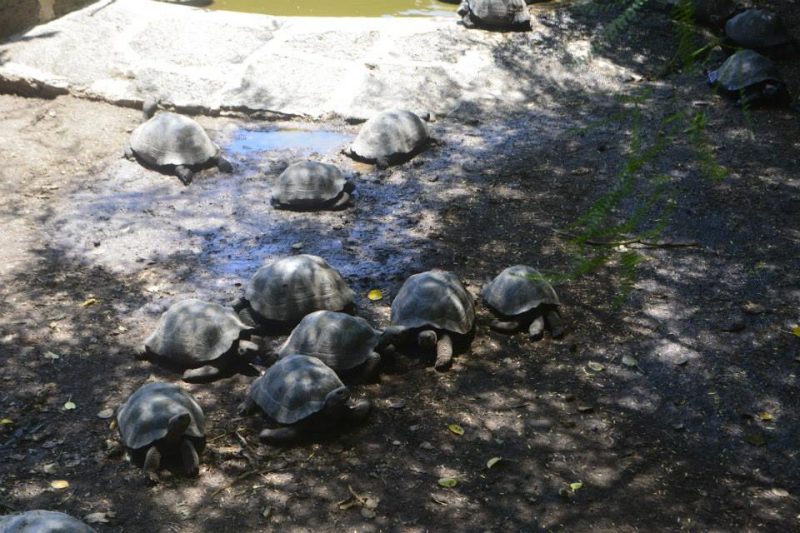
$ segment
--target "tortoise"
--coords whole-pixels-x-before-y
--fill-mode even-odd
[[[231,172],[232,165],[220,155],[220,148],[209,137],[203,128],[194,120],[186,116],[170,112],[161,112],[152,116],[133,131],[129,143],[125,149],[125,154],[128,159],[135,159],[147,167],[153,167],[174,172],[185,185],[190,184],[196,170],[217,165],[220,171]],[[144,105],[145,118],[158,108],[149,98]]]
[[[317,358],[299,354],[295,354],[281,359],[268,369],[266,373],[252,383],[247,399],[239,407],[239,414],[243,416],[262,410],[272,426],[262,430],[258,436],[264,443],[287,444],[307,436],[322,434],[346,425],[360,423],[365,419],[371,408],[369,400],[361,400],[352,405],[348,401],[350,397],[349,389],[344,385],[334,371]]]
[[[752,50],[740,50],[728,58],[719,69],[708,73],[708,83],[724,95],[736,99],[737,105],[745,107],[756,105],[773,105],[784,106],[789,104],[791,99],[786,86],[773,62],[769,59]]]
[[[161,316],[156,328],[146,340],[138,355],[142,358],[150,359],[167,365],[185,369],[182,377],[185,381],[198,382],[212,380],[233,370],[249,368],[247,359],[258,351],[258,345],[243,338],[248,336],[255,329],[243,323],[233,310],[217,304],[194,299],[187,299],[174,304]]]
[[[385,330],[384,335],[395,342],[401,343],[408,339],[409,335],[416,335],[416,342],[422,348],[436,348],[436,359],[434,365],[435,370],[444,370],[450,364],[453,354],[453,343],[451,335],[467,335],[473,330],[475,315],[473,299],[463,286],[456,275],[447,271],[436,269],[410,276],[405,282],[391,304],[391,326]]]
[[[714,28],[721,28],[727,20],[739,10],[734,0],[693,0],[686,2],[683,0],[656,0],[650,3],[655,7],[673,14],[679,17],[681,13],[676,13],[676,8],[684,8],[689,7],[695,22],[702,24],[708,25]]]
[[[136,464],[142,463],[145,474],[150,480],[157,481],[162,462],[179,460],[185,475],[193,477],[199,473],[199,455],[205,447],[205,419],[202,409],[192,396],[175,384],[157,382],[143,385],[128,398],[117,410],[116,419],[122,442],[128,448],[132,461]]]
[[[311,161],[306,161],[293,164],[284,170],[279,177],[277,185],[272,193],[272,204],[277,207],[301,210],[320,209],[337,209],[345,207],[351,201],[351,194],[355,188],[354,184],[346,179],[335,165]]]
[[[777,58],[786,56],[798,52],[798,41],[789,34],[778,15],[769,11],[757,9],[748,9],[729,19],[725,25],[725,35],[734,46],[753,50],[770,57]]]
[[[382,357],[376,350],[381,345],[382,333],[374,328],[363,318],[344,313],[322,310],[305,316],[279,350],[278,357],[283,358],[296,354],[306,355],[318,358],[344,379],[354,374],[359,378],[366,381],[372,379],[376,373]]]
[[[525,0],[463,0],[459,6],[457,12],[462,19],[464,26],[468,28],[477,28],[497,30],[528,31],[532,29],[530,15]]]
[[[4,533],[95,533],[95,530],[76,518],[64,513],[46,510],[33,510],[9,515],[0,516],[0,531]]]
[[[307,314],[320,310],[345,311],[349,313],[355,313],[355,293],[349,288],[339,272],[318,256],[303,254],[277,260],[270,264],[262,267],[253,275],[246,288],[244,297],[234,303],[234,309],[247,325],[266,326],[280,324],[294,326]]]
[[[370,118],[362,127],[353,143],[345,153],[354,159],[370,163],[374,163],[380,168],[385,168],[392,164],[400,163],[408,160],[425,148],[431,141],[427,126],[419,116],[408,110],[395,109],[382,112]]]
[[[554,338],[560,338],[564,332],[559,311],[560,302],[553,288],[536,269],[525,265],[515,265],[505,269],[482,289],[482,299],[499,318],[490,323],[492,328],[507,333],[512,333],[527,326],[530,338],[540,339],[546,327]]]

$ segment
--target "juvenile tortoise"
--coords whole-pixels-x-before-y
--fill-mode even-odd
[[[158,481],[158,474],[163,462],[179,461],[183,472],[188,476],[196,476],[199,471],[199,455],[205,447],[205,419],[202,409],[192,396],[175,384],[158,382],[143,385],[128,398],[117,410],[116,419],[122,441],[128,450],[134,464],[142,464],[146,476],[153,481]]]
[[[370,163],[374,163],[380,168],[406,161],[424,149],[431,141],[427,126],[419,116],[408,110],[395,109],[382,112],[370,118],[361,128],[355,140],[345,153],[354,159]]]
[[[491,327],[502,332],[512,333],[526,327],[531,338],[537,339],[541,337],[546,327],[554,338],[562,337],[564,331],[559,310],[560,302],[553,288],[536,269],[525,265],[515,265],[505,269],[483,288],[482,295],[483,300],[500,319],[492,321]]]
[[[125,148],[126,158],[138,160],[144,166],[174,172],[185,185],[190,184],[196,171],[217,165],[221,172],[230,172],[233,166],[220,155],[220,148],[209,137],[203,128],[194,120],[186,116],[170,112],[161,112],[152,116],[157,107],[153,100],[147,99],[144,104],[144,116],[148,119],[132,132],[129,143]]]
[[[303,161],[291,165],[282,172],[272,193],[271,201],[273,205],[280,208],[302,210],[327,209],[340,209],[346,206],[351,200],[351,194],[355,189],[354,184],[346,179],[338,168],[334,165],[311,161]]]
[[[344,311],[350,313],[355,312],[355,293],[349,288],[339,272],[320,257],[312,255],[302,254],[280,259],[260,268],[253,276],[246,287],[244,297],[239,299],[234,305],[234,309],[245,323],[265,327],[277,325],[285,325],[294,326],[306,315],[318,310]]]
[[[531,31],[531,20],[529,11],[525,0],[463,0],[459,6],[457,13],[462,19],[464,26],[468,28],[478,28],[492,30]]]
[[[381,360],[378,350],[383,338],[381,332],[375,329],[363,318],[344,313],[322,310],[307,315],[294,329],[289,337],[279,350],[278,355],[281,359],[296,354],[305,355],[318,358],[337,373],[343,379],[353,378],[368,381],[375,377]]]
[[[250,370],[249,361],[258,351],[258,345],[246,339],[255,329],[243,323],[234,311],[218,304],[194,299],[187,299],[173,304],[160,318],[156,328],[146,340],[139,353],[139,357],[149,359],[157,363],[184,369],[182,378],[189,382],[197,382],[208,381],[233,372]]]
[[[65,513],[46,510],[33,510],[0,517],[0,532],[5,533],[95,533],[95,530],[79,520]]]
[[[305,437],[318,436],[339,429],[344,426],[363,422],[371,409],[370,401],[361,400],[350,406],[348,401],[350,397],[349,389],[343,384],[334,371],[317,358],[296,354],[281,359],[268,369],[266,373],[252,383],[247,399],[239,407],[239,415],[246,415],[261,411],[267,418],[271,427],[262,430],[258,437],[264,442],[278,444],[288,444]]]
[[[463,286],[456,275],[450,272],[436,269],[410,276],[403,285],[391,304],[391,326],[385,330],[384,335],[395,343],[405,343],[411,335],[421,348],[436,348],[435,370],[445,370],[453,358],[453,344],[452,335],[466,336],[473,330],[475,315],[473,299]]]
[[[759,105],[768,105],[785,106],[789,104],[791,99],[786,86],[773,62],[768,58],[752,50],[741,50],[730,56],[719,69],[708,72],[708,83],[722,94],[735,100],[737,105],[745,107]]]

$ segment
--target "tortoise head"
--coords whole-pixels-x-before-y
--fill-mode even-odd
[[[167,435],[165,436],[165,440],[171,443],[175,443],[179,442],[191,423],[191,415],[185,412],[183,413],[177,414],[170,418],[168,424]]]
[[[350,391],[346,386],[342,386],[328,393],[325,400],[325,410],[336,410],[344,407],[346,404],[350,396]]]

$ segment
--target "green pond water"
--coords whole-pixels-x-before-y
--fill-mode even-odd
[[[458,5],[441,2],[437,0],[214,0],[213,4],[207,7],[213,9],[266,14],[280,16],[331,17],[371,17],[394,16],[438,16],[453,17]]]

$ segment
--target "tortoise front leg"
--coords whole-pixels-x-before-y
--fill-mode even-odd
[[[379,367],[381,360],[381,356],[377,352],[373,352],[368,355],[367,360],[364,365],[361,375],[361,380],[365,382],[370,382],[374,381],[377,376]]]
[[[443,333],[439,338],[436,345],[437,355],[434,367],[437,371],[443,371],[450,365],[453,355],[453,349],[452,340],[449,334]]]
[[[248,416],[254,414],[258,409],[257,405],[253,399],[249,396],[237,407],[237,412],[239,416]]]
[[[192,181],[194,173],[190,168],[184,165],[179,165],[175,167],[175,172],[177,176],[183,184],[188,186]]]
[[[158,471],[160,470],[161,462],[161,454],[156,446],[151,446],[146,453],[143,469],[146,479],[147,479],[154,483],[158,483],[159,481]]]
[[[298,440],[301,435],[297,429],[293,427],[283,427],[279,428],[267,428],[261,431],[258,438],[263,442],[271,444],[284,445],[290,444]]]
[[[551,336],[556,339],[560,339],[564,334],[565,330],[560,314],[557,310],[553,309],[548,311],[544,314],[544,318],[547,328],[550,332]]]
[[[197,477],[199,473],[199,456],[193,442],[189,438],[184,438],[181,443],[180,451],[184,473],[189,477]]]
[[[531,323],[528,329],[529,333],[529,337],[534,340],[538,340],[542,338],[544,333],[545,325],[545,320],[543,314],[538,314]]]
[[[350,193],[346,192],[342,192],[340,196],[336,201],[330,208],[335,210],[342,209],[346,207],[350,202],[352,197],[351,197]]]

